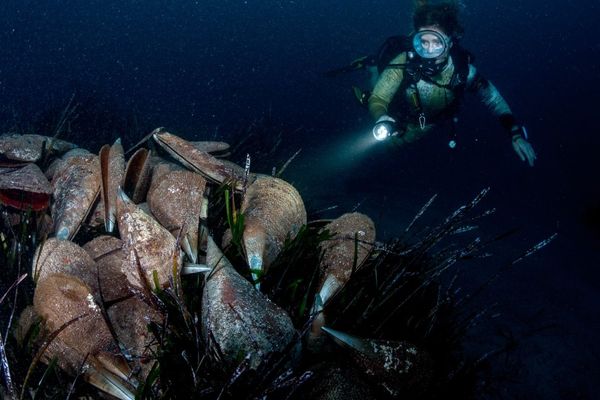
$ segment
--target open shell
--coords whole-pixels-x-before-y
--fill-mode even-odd
[[[124,150],[118,138],[112,146],[105,145],[101,148],[99,157],[101,169],[101,187],[102,201],[104,204],[104,211],[105,215],[104,219],[106,231],[110,233],[114,231],[116,220],[116,206],[117,190],[121,187],[125,171],[125,165]]]
[[[0,203],[8,205],[21,210],[26,210],[41,211],[48,208],[52,191],[52,187],[39,167],[34,164],[27,164],[25,167],[13,169],[11,168],[0,168]]]
[[[206,152],[199,149],[193,144],[160,128],[154,131],[152,135],[155,141],[173,157],[189,169],[202,175],[206,178],[213,182],[220,183],[231,182],[240,191],[243,186],[244,176],[239,174],[236,170],[228,167],[225,163]]]
[[[128,162],[126,167],[124,180],[123,181],[123,189],[125,192],[132,200],[136,204],[144,201],[150,184],[152,174],[151,151],[142,148],[135,152]]]

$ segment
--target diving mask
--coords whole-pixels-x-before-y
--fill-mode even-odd
[[[421,58],[428,59],[434,59],[439,57],[446,53],[450,46],[451,40],[449,37],[435,30],[423,30],[414,34],[413,39],[413,47],[415,51]]]

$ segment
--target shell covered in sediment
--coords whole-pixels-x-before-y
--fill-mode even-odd
[[[0,202],[19,209],[31,209],[34,211],[40,211],[46,209],[50,202],[50,196],[52,192],[52,188],[46,177],[37,165],[33,164],[29,164],[20,168],[0,168]]]
[[[322,400],[375,400],[377,397],[373,390],[360,374],[353,366],[338,359],[338,362],[332,361],[323,362],[310,369],[314,374],[310,382],[300,387],[297,398],[301,399]]]
[[[131,287],[141,290],[155,287],[153,274],[156,272],[158,283],[162,289],[168,287],[171,279],[178,279],[173,276],[174,269],[178,275],[181,265],[181,253],[175,238],[167,229],[163,227],[152,217],[135,205],[124,193],[120,190],[117,203],[117,217],[120,236],[123,241],[128,260],[127,264],[122,268]]]
[[[76,148],[77,146],[71,143],[58,139],[56,139],[46,136],[34,134],[23,134],[9,133],[0,135],[0,159],[9,160],[19,162],[35,162],[39,160],[45,152],[63,153],[69,150]]]
[[[208,276],[203,290],[202,325],[204,337],[208,340],[211,336],[223,355],[223,360],[228,368],[234,368],[244,356],[249,357],[250,367],[257,368],[263,360],[271,354],[277,352],[282,352],[297,336],[291,320],[284,310],[273,303],[257,290],[245,279],[239,275],[214,242],[209,236],[207,246],[207,265],[214,270]]]
[[[40,321],[39,316],[35,312],[33,305],[29,305],[24,308],[19,317],[13,331],[13,335],[15,338],[19,347],[23,347],[27,344],[26,341],[30,333],[32,328]]]
[[[98,299],[98,266],[89,254],[81,247],[70,241],[54,238],[50,238],[38,246],[34,255],[32,276],[38,284],[48,276],[56,273],[60,273],[76,277],[81,280],[90,287],[91,293]]]
[[[328,302],[349,281],[354,269],[359,269],[373,249],[376,234],[374,223],[368,216],[358,213],[348,213],[332,221],[323,228],[331,234],[331,238],[319,244],[323,254],[320,263],[320,280],[317,289],[318,296],[313,304],[312,312],[317,313],[312,322],[311,330],[307,340],[313,348],[319,349],[323,341],[321,328],[326,324],[326,315],[322,312],[324,304]]]
[[[88,216],[84,222],[91,228],[99,230],[100,227],[104,228],[105,222],[105,216],[104,203],[99,198],[94,204]]]
[[[72,157],[66,160],[56,172],[52,183],[54,200],[51,208],[51,212],[54,222],[55,235],[61,239],[70,239],[74,237],[83,222],[90,213],[99,193],[101,177],[98,156],[90,155]]]
[[[268,176],[259,176],[247,189],[240,211],[244,214],[244,226],[243,241],[246,252],[248,265],[253,269],[259,269],[266,270],[283,248],[286,237],[294,238],[300,229],[307,221],[306,211],[301,196],[292,185],[281,179]]]
[[[180,165],[163,159],[159,157],[152,156],[150,160],[151,167],[151,173],[150,184],[147,193],[152,193],[156,188],[162,181],[164,176],[168,173],[174,171],[183,171],[187,170]]]
[[[105,220],[106,232],[113,232],[116,219],[116,206],[117,190],[121,187],[125,171],[125,165],[124,150],[119,139],[111,146],[106,145],[101,148],[99,156],[101,171],[101,197],[104,204]]]
[[[160,313],[140,299],[135,296],[114,304],[107,310],[108,318],[118,341],[125,349],[126,352],[142,370],[142,379],[144,379],[152,366],[158,345],[155,336],[148,330],[148,325],[152,322],[160,325],[163,321],[163,317]]]
[[[433,362],[427,352],[410,343],[403,341],[394,341],[360,338],[328,328],[323,328],[338,344],[348,349],[357,366],[375,383],[381,386],[391,394],[395,396],[408,392],[419,392],[431,379],[433,371]]]
[[[195,148],[201,151],[208,153],[221,153],[225,152],[231,148],[229,144],[225,142],[213,141],[194,141],[190,142]]]
[[[173,171],[164,175],[160,182],[152,192],[148,193],[148,202],[151,212],[161,224],[176,236],[181,236],[182,244],[186,244],[184,248],[194,263],[197,259],[198,239],[198,229],[203,200],[204,191],[206,186],[206,180],[200,175],[190,171]]]
[[[46,334],[52,334],[62,329],[50,342],[43,355],[43,360],[48,363],[54,358],[62,369],[74,375],[83,371],[84,378],[97,387],[121,399],[133,399],[132,389],[128,390],[126,382],[131,372],[123,358],[98,305],[87,285],[75,277],[62,274],[52,274],[39,281],[34,296],[34,309],[44,322],[44,326]]]
[[[108,350],[116,350],[112,336],[106,324],[100,308],[96,302],[89,286],[79,279],[71,275],[53,273],[39,280],[34,296],[34,310],[44,321],[47,333],[53,333],[66,324],[78,318],[67,327],[53,340],[45,354],[47,360],[57,355],[59,361],[69,371],[74,372],[80,367],[85,357],[88,353],[92,355]]]
[[[322,230],[327,230],[333,235],[330,239],[320,243],[323,254],[320,264],[321,277],[318,291],[321,297],[322,302],[326,302],[340,289],[345,285],[350,278],[353,268],[359,269],[373,249],[376,235],[375,226],[372,220],[366,215],[359,213],[347,213],[326,225]]]
[[[104,235],[95,238],[83,246],[83,248],[97,264],[98,270],[97,278],[102,299],[106,302],[110,302],[130,295],[126,277],[122,270],[123,266],[127,264],[127,254],[123,249],[123,244],[121,240],[111,236]]]
[[[220,159],[224,166],[230,170],[231,170],[234,176],[243,177],[245,173],[245,169],[241,166],[230,160],[224,159]],[[259,175],[251,172],[249,172],[247,180],[247,185],[251,184]]]
[[[234,182],[237,189],[240,190],[243,184],[243,175],[239,176],[236,171],[228,167],[220,160],[206,152],[198,149],[194,144],[159,128],[152,135],[155,141],[173,157],[189,169],[202,175],[209,180],[217,183]]]
[[[53,179],[54,174],[57,170],[61,169],[64,162],[70,158],[80,156],[86,156],[91,154],[89,151],[83,148],[75,148],[68,151],[61,157],[53,160],[48,167],[44,172],[48,179]]]

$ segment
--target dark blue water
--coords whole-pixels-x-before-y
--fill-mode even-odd
[[[577,2],[505,1],[468,2],[462,13],[467,32],[462,44],[475,54],[478,69],[496,84],[528,131],[539,158],[535,168],[526,167],[517,159],[504,132],[476,99],[467,99],[461,113],[458,149],[448,150],[443,131],[401,151],[360,146],[371,125],[367,112],[356,104],[350,91],[351,84],[366,84],[368,76],[358,73],[333,80],[324,78],[322,72],[374,51],[387,36],[410,32],[410,6],[402,2],[383,0],[366,2],[274,1],[58,1],[48,2],[4,0],[0,5],[0,114],[3,127],[44,120],[44,112],[62,107],[74,93],[81,104],[94,104],[93,112],[80,107],[81,115],[69,137],[94,151],[102,144],[91,133],[90,124],[107,131],[110,141],[121,135],[130,144],[158,125],[191,139],[224,138],[260,119],[267,144],[274,133],[283,132],[283,144],[267,159],[254,161],[268,172],[302,147],[302,151],[284,176],[296,184],[312,211],[338,205],[322,216],[334,216],[358,207],[376,221],[380,239],[394,237],[433,194],[440,194],[428,217],[432,224],[488,186],[492,189],[482,208],[497,208],[497,214],[480,224],[483,238],[516,227],[520,232],[491,249],[496,257],[463,266],[464,287],[473,287],[530,246],[557,231],[558,239],[550,246],[508,271],[478,300],[483,304],[496,304],[497,319],[485,319],[472,331],[471,348],[486,351],[499,346],[498,331],[515,338],[519,346],[508,360],[497,360],[515,374],[501,385],[504,398],[552,399],[597,398],[594,377],[600,376],[600,292],[600,207],[599,160],[600,48],[597,25],[600,9],[597,1],[583,0]]]

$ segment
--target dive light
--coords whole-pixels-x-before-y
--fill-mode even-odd
[[[386,139],[391,136],[394,130],[394,124],[390,121],[384,121],[377,123],[374,127],[372,131],[374,138],[378,141],[382,141]]]
[[[382,115],[376,122],[373,128],[372,133],[374,137],[377,141],[382,141],[386,139],[391,136],[394,136],[398,134],[396,126],[396,122],[393,118],[388,115]]]

